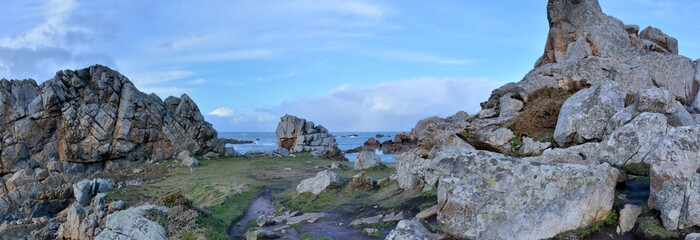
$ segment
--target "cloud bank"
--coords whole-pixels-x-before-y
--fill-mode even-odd
[[[282,102],[280,105],[252,112],[232,115],[225,117],[213,114],[218,113],[220,108],[209,113],[218,117],[209,119],[219,131],[274,131],[280,117],[287,113],[311,120],[318,124],[322,124],[332,131],[406,131],[411,129],[418,120],[435,115],[445,117],[460,111],[475,113],[480,109],[479,103],[488,98],[492,90],[503,84],[502,82],[483,79],[421,78],[382,83],[372,86],[365,86],[343,85],[332,90],[325,96],[310,98],[302,97]]]

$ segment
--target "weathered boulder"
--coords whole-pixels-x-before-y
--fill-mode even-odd
[[[531,138],[527,137],[523,137],[523,145],[520,147],[519,152],[521,156],[533,156],[540,155],[543,151],[551,146],[551,142],[543,142],[535,141]]]
[[[434,234],[430,232],[429,227],[425,223],[418,219],[413,219],[409,220],[400,220],[395,229],[391,231],[385,239],[388,240],[432,240],[437,238]]]
[[[348,188],[352,191],[359,189],[372,189],[373,185],[373,179],[368,175],[367,175],[365,171],[362,171],[351,179],[348,184]]]
[[[309,192],[318,195],[323,191],[329,188],[337,188],[343,185],[346,181],[339,175],[329,170],[325,170],[317,173],[315,177],[302,180],[297,186],[296,190],[298,194],[299,193]]]
[[[675,230],[700,225],[700,187],[700,174],[698,170],[700,166],[700,124],[689,127],[672,128],[658,143],[655,149],[649,154],[645,160],[651,163],[650,175],[651,185],[651,194],[649,200],[649,208],[660,210],[663,226],[668,230]]]
[[[381,160],[381,158],[373,151],[361,151],[357,156],[357,158],[354,164],[354,169],[366,169],[382,165]]]
[[[648,88],[639,92],[637,96],[637,112],[652,112],[668,114],[674,113],[676,110],[676,101],[674,96],[668,90],[656,88]]]
[[[183,151],[178,154],[178,158],[181,162],[181,164],[187,167],[192,167],[197,166],[199,165],[199,161],[188,151]]]
[[[605,218],[612,210],[615,185],[619,172],[606,163],[594,166],[571,164],[545,164],[522,160],[491,152],[453,147],[442,150],[436,159],[441,175],[438,191],[438,203],[441,207],[438,213],[438,226],[441,231],[458,238],[477,239],[539,239],[552,237],[561,232],[584,227]]]
[[[676,101],[675,105],[676,105],[675,111],[671,114],[667,114],[668,118],[668,123],[672,126],[677,127],[684,126],[688,126],[695,125],[696,123],[693,116],[690,114],[682,103]]]
[[[90,200],[94,197],[99,193],[105,193],[113,188],[113,184],[111,180],[96,178],[91,180],[85,179],[73,184],[73,194],[76,200],[80,204],[85,205],[89,204]]]
[[[667,132],[668,124],[667,119],[663,114],[657,113],[646,112],[640,114],[628,123],[623,126],[616,128],[602,143],[601,155],[603,160],[611,164],[619,166],[634,163],[642,163],[649,152],[653,150],[657,143]]]
[[[561,146],[566,146],[571,144],[603,139],[607,123],[613,115],[624,108],[624,100],[626,95],[620,84],[614,82],[609,80],[604,80],[589,88],[579,91],[566,100],[559,114],[554,134],[554,140]]]
[[[150,211],[157,211],[167,213],[168,208],[162,206],[148,205],[131,208],[113,213],[107,216],[105,220],[105,229],[94,239],[99,240],[117,240],[140,239],[144,239],[163,240],[168,239],[164,228],[160,224],[145,217]]]
[[[656,28],[649,26],[643,30],[639,33],[639,37],[644,40],[648,40],[643,43],[645,49],[653,51],[663,52],[667,53],[678,54],[678,41],[674,38],[667,35],[660,30]]]
[[[278,148],[283,148],[288,150],[293,153],[298,152],[311,152],[313,156],[335,159],[344,159],[342,153],[338,147],[334,136],[328,132],[326,128],[320,125],[316,125],[312,122],[305,119],[290,115],[286,115],[281,118],[276,131],[278,142]]]

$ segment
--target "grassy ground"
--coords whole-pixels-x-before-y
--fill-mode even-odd
[[[305,210],[330,210],[345,204],[365,204],[361,199],[369,199],[377,203],[384,201],[387,207],[395,206],[402,202],[397,196],[398,188],[389,187],[370,195],[364,191],[346,192],[342,189],[328,191],[318,196],[295,197],[295,187],[302,179],[312,177],[318,172],[330,166],[333,161],[311,157],[307,154],[297,154],[297,157],[263,157],[247,158],[243,157],[227,158],[218,158],[200,161],[200,166],[191,169],[180,165],[175,161],[165,161],[158,164],[138,164],[119,172],[106,173],[102,177],[117,179],[146,179],[148,183],[138,186],[129,186],[114,190],[107,195],[110,200],[124,200],[129,207],[153,201],[170,193],[177,192],[191,199],[198,206],[212,214],[208,217],[202,217],[198,223],[205,229],[199,235],[207,239],[228,239],[227,230],[231,223],[245,214],[248,205],[263,189],[272,189],[275,199],[284,199],[279,207],[295,208]],[[392,166],[368,170],[368,175],[376,180],[388,177],[396,171]],[[337,162],[343,169],[332,170],[348,179],[360,172],[352,169],[351,162]],[[129,171],[136,168],[144,168],[144,173],[134,174]],[[195,238],[200,236],[187,235],[187,238]]]

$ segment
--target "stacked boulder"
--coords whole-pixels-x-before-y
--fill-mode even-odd
[[[198,155],[220,155],[225,150],[211,124],[205,121],[197,106],[189,96],[169,97],[164,101],[154,94],[149,95],[139,91],[129,79],[119,73],[104,66],[96,65],[79,70],[65,70],[57,72],[55,76],[39,85],[33,80],[0,80],[0,134],[3,140],[0,144],[0,215],[0,221],[21,219],[33,216],[55,215],[57,211],[67,207],[66,194],[72,183],[83,176],[105,170],[111,170],[128,165],[134,161],[156,161],[175,158],[181,151],[188,151]]]
[[[334,159],[345,159],[337,145],[335,137],[324,127],[320,125],[316,125],[311,121],[291,115],[285,115],[281,120],[276,130],[278,141],[278,148],[283,152],[286,150],[292,153],[301,152],[311,152],[312,156]]]
[[[452,237],[463,239],[518,238],[549,238],[568,230],[583,228],[603,219],[613,211],[614,188],[622,169],[633,164],[649,165],[650,189],[649,207],[660,212],[663,225],[668,231],[700,226],[700,189],[700,126],[697,121],[700,117],[700,100],[698,88],[700,81],[698,62],[679,55],[677,40],[652,27],[639,31],[639,26],[629,25],[603,13],[597,0],[549,0],[547,7],[550,30],[544,53],[535,66],[520,82],[507,84],[495,90],[477,115],[460,114],[444,119],[434,117],[419,121],[414,130],[418,138],[418,147],[396,157],[398,184],[403,189],[438,189],[438,229]],[[629,223],[621,224],[621,231],[629,230]],[[551,122],[539,124],[542,118]]]

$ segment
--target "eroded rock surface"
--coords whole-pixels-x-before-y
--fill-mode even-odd
[[[197,155],[224,153],[224,148],[211,124],[205,121],[197,106],[189,96],[169,97],[164,101],[154,94],[149,95],[138,90],[129,79],[119,73],[104,66],[96,65],[79,70],[65,70],[57,72],[55,76],[39,85],[33,80],[0,80],[0,134],[3,140],[0,144],[0,175],[2,179],[0,190],[0,221],[54,214],[69,205],[64,199],[71,194],[63,190],[67,188],[82,175],[124,167],[134,161],[156,161],[175,158],[179,152],[187,150]]]
[[[606,163],[595,166],[589,166],[573,164],[542,164],[514,158],[491,152],[452,147],[442,151],[436,159],[441,176],[438,192],[438,205],[441,206],[438,212],[439,229],[452,236],[469,239],[539,239],[552,237],[561,232],[584,227],[603,219],[609,214],[613,207],[614,189],[619,172]]]

